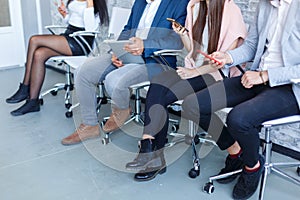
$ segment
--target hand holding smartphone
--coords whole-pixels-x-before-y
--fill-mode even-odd
[[[180,31],[184,32],[185,31],[189,32],[189,30],[187,29],[174,19],[170,18],[166,18],[167,20],[175,24],[176,27],[180,29]]]
[[[202,54],[202,55],[210,60],[214,61],[217,65],[222,65],[222,62],[219,61],[205,53],[200,50],[197,50],[198,53]]]

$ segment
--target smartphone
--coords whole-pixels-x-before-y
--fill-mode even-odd
[[[219,61],[205,53],[200,50],[197,50],[197,52],[201,54],[205,57],[213,61],[219,65],[222,65],[222,62]]]
[[[178,27],[186,29],[184,30],[188,32],[189,32],[188,29],[187,29],[174,19],[170,18],[166,18],[167,20],[173,23]]]

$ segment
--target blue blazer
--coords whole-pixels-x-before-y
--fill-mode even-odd
[[[142,55],[147,65],[148,73],[151,77],[156,74],[157,74],[160,68],[157,67],[157,61],[152,58],[153,52],[164,49],[182,49],[183,45],[181,40],[179,36],[173,31],[172,27],[172,23],[166,20],[166,18],[172,18],[179,22],[180,24],[184,25],[186,17],[186,8],[189,0],[162,0],[160,5],[155,16],[152,24],[147,39],[144,40],[144,51]],[[146,0],[136,0],[132,8],[130,16],[128,21],[118,39],[119,40],[125,40],[135,36],[137,28],[145,8],[147,4]],[[166,59],[172,68],[176,68],[176,56],[167,56]]]
[[[293,0],[291,3],[286,20],[281,40],[281,50],[284,66],[276,68],[272,68],[268,69],[269,83],[271,87],[287,84],[291,84],[290,79],[296,78],[300,78],[300,55],[299,51],[300,47],[300,0]],[[259,66],[264,50],[267,36],[271,21],[270,16],[277,10],[270,4],[269,0],[261,0],[259,3],[256,15],[256,20],[250,26],[248,35],[244,42],[240,47],[230,51],[229,52],[233,58],[234,62],[232,66],[245,62],[254,60],[250,70],[257,70]],[[293,85],[293,91],[297,100],[300,109],[300,85]]]

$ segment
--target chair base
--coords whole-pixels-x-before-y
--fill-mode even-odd
[[[43,99],[43,97],[48,94],[53,94],[51,95],[56,96],[59,90],[65,90],[65,95],[64,99],[65,103],[65,107],[68,109],[72,106],[71,99],[71,93],[74,88],[74,83],[73,85],[72,79],[71,66],[67,64],[64,60],[60,60],[58,61],[62,63],[58,64],[61,65],[65,68],[65,72],[66,82],[64,83],[59,83],[55,84],[53,88],[51,88],[46,91],[41,93],[39,97],[39,99],[42,106],[44,102]]]
[[[279,169],[279,167],[298,167],[299,170],[300,162],[295,162],[293,163],[271,163],[265,164],[264,169],[264,171],[261,178],[261,183],[259,195],[259,199],[262,200],[264,197],[264,193],[266,186],[267,179],[268,175],[272,172],[274,172],[274,174],[279,176],[299,186],[300,186],[300,179],[297,179]]]
[[[279,169],[279,167],[297,167],[297,172],[299,177],[300,175],[300,162],[288,162],[276,163],[271,161],[272,149],[272,142],[270,138],[271,130],[272,127],[277,126],[283,125],[289,123],[294,123],[299,122],[300,119],[295,120],[290,122],[286,121],[289,117],[285,118],[281,118],[284,120],[279,119],[265,122],[261,125],[265,128],[265,138],[262,147],[262,152],[265,157],[265,161],[263,174],[262,174],[260,187],[259,192],[259,200],[263,200],[264,196],[264,192],[266,187],[266,183],[268,175],[272,172],[274,172],[274,174],[278,175],[295,184],[300,186],[300,179],[297,179]],[[234,174],[241,173],[242,170],[239,170],[231,172],[225,174],[214,176],[210,176],[208,184],[207,182],[203,188],[203,190],[209,194],[213,193],[214,192],[214,188],[213,181],[218,179],[225,178]],[[284,123],[281,122],[283,121]]]
[[[42,106],[44,103],[43,97],[47,95],[48,94],[53,94],[51,95],[56,96],[59,91],[64,90],[65,90],[65,95],[64,99],[65,103],[65,107],[68,109],[72,106],[71,99],[71,91],[72,91],[74,86],[73,85],[71,82],[70,84],[64,83],[56,83],[53,88],[49,89],[44,92],[41,93],[39,97],[40,103]]]
[[[191,145],[192,150],[193,164],[193,168],[191,168],[188,174],[190,178],[195,178],[200,175],[200,158],[197,151],[197,144],[201,143],[202,144],[212,145],[217,146],[217,145],[214,141],[209,138],[206,132],[198,132],[198,125],[193,122],[193,121],[189,120],[188,123],[188,134],[184,133],[178,133],[177,131],[169,133],[170,136],[174,137],[172,141],[167,143],[166,143],[165,147],[171,147],[175,145],[183,142],[187,144],[187,145]],[[172,121],[176,123],[174,124],[179,123],[176,119],[175,121],[171,120]],[[173,126],[172,129],[173,131]]]
[[[101,109],[102,104],[106,104],[110,102],[110,98],[107,97],[104,90],[104,83],[102,82],[101,81],[98,85],[98,89],[99,91],[97,97],[97,103],[96,112],[99,113],[100,111],[100,107]],[[81,104],[79,103],[74,104],[76,105],[71,105],[68,109],[68,110],[65,114],[65,115],[67,118],[71,118],[73,115],[73,110]]]

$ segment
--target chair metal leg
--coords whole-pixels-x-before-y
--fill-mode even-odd
[[[127,119],[123,125],[124,126],[130,123],[130,122],[134,122],[143,126],[144,125],[143,114],[141,110],[141,102],[140,93],[140,89],[142,89],[142,87],[138,87],[133,89],[133,93],[135,94],[134,105],[134,110],[133,110],[131,115],[128,120]],[[102,144],[108,144],[110,141],[110,136],[114,131],[106,133],[103,139],[102,140]],[[101,121],[101,126],[103,127],[105,123],[109,118],[110,117],[104,117],[102,123]]]
[[[263,200],[264,198],[264,192],[266,187],[266,183],[268,175],[272,172],[274,172],[274,174],[282,177],[289,181],[290,181],[300,186],[300,180],[293,177],[280,170],[278,167],[298,167],[300,164],[300,162],[291,162],[287,163],[287,162],[278,163],[274,163],[271,161],[272,147],[272,142],[270,138],[271,130],[271,126],[265,128],[265,142],[263,146],[263,150],[262,151],[265,157],[266,162],[265,162],[263,175],[262,175],[261,179],[261,183],[259,193],[259,200]]]
[[[72,76],[70,66],[63,61],[62,62],[66,69],[65,75],[66,79],[66,82],[64,83],[58,83],[53,86],[53,88],[51,88],[43,92],[39,95],[39,99],[41,103],[42,106],[43,104],[43,97],[48,94],[53,94],[51,95],[56,96],[59,90],[65,90],[64,103],[65,101],[65,106],[68,110],[72,105],[71,100],[71,91],[73,90],[74,86],[72,82]]]

